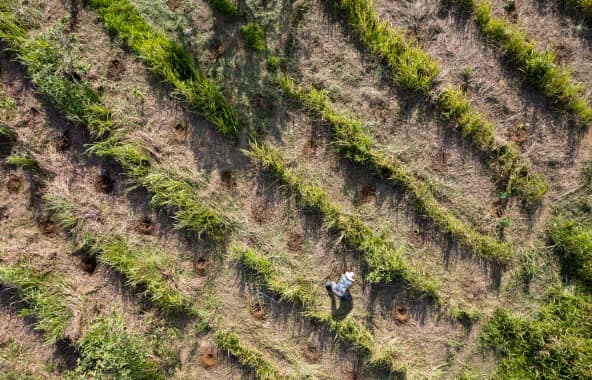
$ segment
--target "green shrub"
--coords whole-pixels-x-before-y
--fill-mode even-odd
[[[40,172],[41,168],[39,162],[34,158],[28,155],[13,154],[6,158],[6,163],[17,167],[29,172],[36,173]]]
[[[249,24],[242,26],[241,29],[242,34],[248,47],[256,51],[261,52],[265,51],[266,48],[265,33],[263,29],[259,24],[255,23],[249,23]]]
[[[19,298],[27,304],[19,312],[20,317],[35,316],[34,329],[45,332],[45,339],[48,344],[53,344],[63,337],[65,331],[73,317],[73,312],[69,306],[64,279],[52,272],[38,272],[24,263],[19,263],[11,265],[0,265],[0,283],[16,286]]]
[[[592,225],[580,223],[574,220],[570,220],[556,215],[552,220],[548,229],[548,234],[550,239],[555,245],[555,249],[567,262],[571,270],[573,270],[577,278],[581,280],[586,285],[592,287]]]
[[[110,379],[133,380],[149,380],[166,379],[159,364],[153,357],[153,352],[148,341],[139,335],[129,332],[124,319],[121,315],[113,314],[108,316],[101,316],[95,321],[88,332],[82,336],[77,345],[80,353],[77,362],[77,367],[65,375],[69,379]]]
[[[235,16],[238,14],[238,10],[235,4],[230,0],[210,0],[209,2],[213,9],[227,16]]]
[[[267,61],[267,65],[268,69],[272,72],[275,72],[279,70],[280,66],[280,59],[279,57],[274,55],[270,55]]]
[[[0,141],[4,141],[6,143],[13,143],[16,141],[17,137],[17,133],[11,128],[7,126],[0,124]]]

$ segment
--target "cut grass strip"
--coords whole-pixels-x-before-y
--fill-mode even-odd
[[[436,301],[439,301],[438,288],[435,282],[423,271],[411,267],[403,257],[400,249],[396,249],[392,245],[382,238],[373,234],[372,230],[357,217],[343,214],[337,205],[333,204],[327,194],[317,185],[298,175],[292,170],[287,167],[279,153],[272,148],[261,145],[251,144],[251,150],[244,153],[254,161],[259,163],[264,169],[284,183],[289,190],[297,195],[302,206],[316,210],[323,216],[325,226],[338,233],[348,245],[364,253],[363,258],[368,270],[366,277],[372,283],[390,282],[397,278],[404,280],[414,291],[427,295]]]
[[[528,319],[514,316],[507,309],[498,309],[488,323],[484,326],[480,337],[483,344],[489,347],[503,358],[497,369],[494,379],[587,379],[592,378],[592,310],[592,298],[588,295],[556,288],[551,290],[547,297],[547,302],[533,318]]]
[[[372,9],[372,2],[364,0],[335,0],[332,2],[343,11],[354,30],[372,53],[384,59],[391,65],[393,72],[393,80],[400,86],[405,89],[427,94],[432,87],[432,83],[440,71],[436,62],[425,52],[404,39],[404,35],[389,28],[386,22],[380,21],[377,15]]]
[[[216,332],[216,344],[222,349],[226,351],[233,356],[243,365],[255,371],[256,378],[260,380],[267,380],[288,379],[288,377],[282,375],[278,369],[271,363],[264,358],[260,352],[253,348],[245,346],[240,340],[237,334],[229,330],[221,329]]]
[[[19,298],[27,304],[19,312],[19,317],[35,316],[34,329],[44,332],[46,343],[53,344],[64,337],[64,333],[73,317],[73,311],[68,307],[65,279],[53,272],[39,272],[23,262],[10,265],[0,265],[0,282],[11,285],[16,287]]]
[[[145,21],[136,9],[126,0],[91,0],[87,2],[98,11],[108,30],[117,34],[124,44],[141,57],[145,63],[156,76],[172,85],[179,96],[193,106],[200,114],[217,127],[221,134],[235,141],[240,137],[241,127],[237,116],[217,87],[195,68],[194,60],[187,50],[169,40],[162,31],[155,31]]]
[[[433,89],[433,81],[439,71],[435,62],[424,52],[414,47],[415,53],[403,54],[399,46],[404,36],[388,27],[385,22],[380,22],[377,13],[373,10],[371,1],[363,0],[332,0],[343,11],[350,23],[357,32],[360,40],[373,54],[389,63],[393,71],[393,79],[395,84],[412,90],[422,88],[421,92],[428,96],[435,96],[435,102],[439,107],[444,116],[451,118],[459,125],[463,137],[468,138],[475,147],[486,156],[507,193],[517,195],[530,207],[538,205],[548,188],[540,177],[529,173],[529,167],[521,161],[517,150],[510,145],[495,141],[496,130],[492,123],[488,121],[478,112],[471,105],[465,94],[449,85],[439,94],[429,92]],[[407,87],[398,79],[399,71],[399,60],[407,59],[417,55],[416,62],[430,62],[429,66],[433,66],[432,73],[422,86]],[[405,75],[411,77],[422,77],[425,71],[420,64],[406,66]]]
[[[275,266],[268,258],[253,248],[234,245],[233,250],[238,262],[256,276],[256,280],[271,293],[277,296],[280,301],[286,302],[303,310],[302,315],[312,323],[326,326],[329,331],[334,335],[335,339],[347,345],[352,349],[362,353],[369,366],[386,368],[400,374],[405,369],[393,362],[392,355],[388,358],[380,354],[370,331],[358,323],[352,318],[346,318],[342,320],[337,320],[329,313],[320,310],[321,302],[312,282],[304,280],[296,283],[288,283],[279,268]]]
[[[142,147],[127,141],[123,141],[123,137],[117,133],[119,129],[112,118],[112,112],[103,105],[100,96],[88,83],[70,81],[64,74],[60,66],[64,52],[59,33],[51,33],[27,39],[24,27],[11,12],[0,12],[0,37],[9,44],[27,70],[38,92],[48,98],[54,106],[68,118],[87,127],[92,136],[97,139],[104,139],[90,146],[89,152],[118,161],[136,185],[144,186],[152,195],[151,202],[158,207],[167,207],[172,209],[177,228],[196,233],[200,238],[203,233],[215,240],[223,240],[231,230],[231,223],[223,216],[201,201],[194,186],[190,183],[162,170],[155,168],[149,154]],[[5,34],[6,29],[15,35]]]
[[[573,114],[579,126],[584,127],[592,120],[592,110],[582,93],[584,86],[574,83],[570,71],[554,62],[554,55],[552,51],[539,51],[536,41],[527,42],[526,33],[506,19],[494,17],[492,13],[492,3],[488,0],[458,0],[461,5],[474,13],[481,32],[500,47],[509,58],[513,61],[528,83],[559,103],[564,109]]]
[[[548,235],[557,253],[559,253],[566,262],[577,278],[592,289],[592,225],[581,223],[577,221],[564,218],[560,216],[555,216],[551,222],[548,229]]]
[[[88,254],[97,255],[100,262],[115,269],[126,277],[128,285],[137,289],[144,289],[147,296],[154,305],[165,314],[184,313],[190,314],[194,313],[191,301],[178,290],[172,288],[168,281],[165,273],[170,274],[174,281],[180,276],[179,264],[167,253],[155,248],[137,247],[132,247],[124,238],[116,236],[99,236],[87,226],[86,222],[81,218],[75,206],[65,197],[54,195],[46,195],[44,199],[44,207],[52,216],[55,220],[71,237],[75,247],[88,250]]]
[[[73,370],[66,373],[66,379],[111,379],[148,380],[164,380],[165,376],[159,363],[155,360],[153,351],[145,338],[138,334],[129,331],[123,316],[113,313],[107,316],[100,316],[91,326],[89,330],[77,343],[79,354],[77,365]]]
[[[333,142],[338,151],[354,162],[367,167],[383,178],[391,180],[400,185],[413,200],[418,212],[432,219],[442,230],[455,238],[458,243],[468,248],[481,257],[502,264],[507,263],[511,256],[511,249],[509,245],[496,240],[492,237],[479,233],[471,226],[463,222],[439,204],[428,188],[405,170],[401,163],[396,161],[388,162],[385,157],[374,149],[375,144],[371,137],[364,131],[362,122],[351,118],[334,110],[328,98],[322,90],[311,89],[296,85],[288,76],[282,76],[279,81],[281,87],[287,95],[295,99],[308,110],[314,112],[331,125]]]

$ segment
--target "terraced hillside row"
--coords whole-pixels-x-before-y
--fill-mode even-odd
[[[590,378],[590,198],[589,87],[587,29],[569,9],[573,4],[504,3],[396,2],[354,0],[281,2],[98,0],[80,2],[10,0],[0,5],[0,315],[0,378],[257,379],[383,379]],[[356,272],[349,298],[338,298],[324,286],[347,271]],[[566,25],[575,32],[558,37],[557,25]],[[532,28],[538,21],[548,26],[541,34]]]

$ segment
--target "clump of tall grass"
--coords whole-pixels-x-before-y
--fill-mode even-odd
[[[357,33],[360,39],[373,54],[386,61],[392,66],[394,81],[405,89],[427,94],[431,88],[433,82],[439,72],[438,64],[424,51],[416,47],[410,42],[404,40],[404,34],[390,29],[385,21],[381,22],[372,7],[372,2],[368,0],[334,0],[335,5],[339,7],[345,14],[349,22]]]
[[[280,272],[275,268],[270,260],[255,250],[248,247],[234,246],[233,251],[238,257],[238,261],[246,268],[257,276],[261,283],[263,283],[268,290],[278,295],[280,300],[296,306],[300,306],[305,308],[317,306],[318,302],[318,295],[315,290],[313,284],[307,281],[303,281],[293,284],[287,283],[285,278],[281,276]]]
[[[321,323],[327,326],[328,330],[333,333],[338,340],[351,346],[352,349],[362,352],[366,355],[368,355],[375,349],[374,339],[371,333],[367,329],[360,325],[353,318],[346,318],[342,320],[336,320],[330,313],[316,310],[311,310],[309,311],[305,311],[304,315],[314,323]]]
[[[592,377],[592,308],[592,298],[588,295],[578,292],[569,292],[564,289],[556,288],[551,290],[547,296],[547,302],[533,318],[529,319],[513,316],[509,310],[499,309],[482,329],[481,342],[495,351],[503,359],[498,367],[495,378],[506,379],[580,379]]]
[[[256,51],[261,52],[265,51],[266,47],[265,31],[259,24],[252,22],[241,27],[241,31],[247,45],[251,49]]]
[[[262,354],[255,349],[247,346],[240,342],[239,336],[235,333],[229,330],[218,330],[216,333],[216,344],[222,349],[226,351],[233,356],[243,365],[255,371],[256,378],[260,380],[267,380],[288,379],[288,377],[284,376],[275,366],[264,358]]]
[[[20,317],[35,316],[34,329],[44,332],[46,342],[52,344],[64,337],[64,333],[73,317],[73,312],[70,308],[67,298],[65,279],[54,272],[39,272],[22,262],[10,265],[0,265],[0,283],[9,284],[17,288],[17,293],[20,299],[25,302],[25,306],[18,312]]]
[[[151,380],[166,379],[159,363],[154,358],[154,353],[146,339],[140,335],[130,332],[123,317],[118,314],[112,313],[111,315],[99,317],[77,343],[79,354],[76,368],[66,373],[66,379],[112,379],[110,378],[137,380]]]
[[[209,2],[213,9],[227,16],[232,17],[237,15],[238,14],[238,10],[235,4],[230,0],[210,0]]]
[[[538,175],[531,172],[529,165],[521,159],[519,151],[513,146],[496,141],[496,128],[471,106],[469,101],[461,90],[448,85],[439,95],[437,103],[445,116],[456,121],[463,137],[471,140],[478,150],[486,155],[494,172],[498,174],[498,180],[506,193],[516,195],[529,207],[533,207],[539,204],[546,193],[549,189],[549,185]]]
[[[9,144],[15,142],[17,138],[17,134],[14,129],[11,128],[5,125],[0,124],[0,141],[4,144],[9,143]]]
[[[23,170],[33,173],[38,173],[41,171],[41,167],[38,161],[34,158],[27,154],[13,154],[6,158],[6,163],[17,167]]]
[[[548,235],[556,250],[564,259],[577,278],[592,289],[592,225],[583,223],[576,220],[570,219],[560,216],[555,216],[552,220],[548,228]]]
[[[87,3],[97,10],[109,30],[117,34],[124,44],[140,56],[155,75],[166,81],[175,88],[177,95],[194,107],[200,114],[217,127],[223,135],[236,141],[240,135],[242,127],[235,112],[231,107],[226,99],[214,84],[206,78],[204,74],[197,70],[191,54],[185,49],[169,40],[162,31],[156,31],[144,20],[140,14],[128,0],[91,0]]]
[[[385,240],[372,232],[371,228],[366,225],[357,217],[343,214],[337,205],[333,204],[328,196],[320,187],[301,177],[286,166],[283,159],[275,149],[262,145],[252,144],[251,150],[244,153],[277,178],[283,182],[288,189],[298,195],[300,204],[304,207],[320,212],[323,216],[325,226],[329,229],[337,232],[348,245],[364,253],[363,258],[368,270],[367,279],[372,282],[377,283],[384,281],[390,282],[396,278],[400,278],[407,282],[415,291],[426,294],[435,300],[439,299],[437,285],[424,271],[411,267],[403,257],[400,249],[398,250]]]
[[[284,92],[329,123],[333,133],[333,142],[339,151],[354,162],[368,167],[375,173],[400,185],[414,201],[419,213],[430,218],[438,224],[442,230],[452,235],[462,245],[466,246],[480,256],[503,264],[507,262],[512,254],[509,245],[498,241],[492,237],[479,233],[471,226],[463,222],[439,204],[427,186],[408,173],[400,162],[394,161],[390,162],[374,148],[375,143],[365,131],[361,122],[335,111],[323,90],[309,89],[297,85],[287,76],[282,76],[278,81]]]
[[[165,314],[172,314],[177,312],[193,314],[192,302],[182,293],[171,286],[164,272],[169,274],[173,282],[178,280],[181,273],[179,264],[167,253],[155,248],[141,247],[132,247],[124,238],[117,236],[100,236],[90,229],[75,207],[67,198],[55,195],[46,195],[44,199],[46,209],[56,221],[72,238],[74,246],[78,249],[86,249],[89,253],[97,255],[99,262],[113,268],[125,276],[129,285],[134,288],[144,289],[147,296],[154,305]]]
[[[527,42],[525,34],[519,27],[512,24],[506,19],[499,18],[492,16],[492,3],[488,0],[459,0],[462,5],[472,11],[475,15],[481,31],[490,39],[500,46],[508,57],[514,61],[527,82],[561,104],[566,110],[572,113],[580,126],[587,126],[592,119],[592,109],[582,95],[583,86],[574,83],[570,71],[554,62],[554,54],[550,51],[540,51],[537,47],[537,42]]]

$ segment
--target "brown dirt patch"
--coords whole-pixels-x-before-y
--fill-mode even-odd
[[[96,191],[108,194],[112,192],[114,187],[114,182],[109,175],[103,173],[96,178],[94,183]]]
[[[55,142],[55,146],[57,151],[60,152],[64,152],[69,150],[71,146],[71,143],[69,133],[66,131],[56,137]]]
[[[0,221],[9,219],[8,211],[7,207],[0,207]]]
[[[204,347],[200,349],[199,357],[198,359],[199,363],[203,368],[208,369],[218,366],[218,357],[217,352],[214,348],[210,347]]]
[[[15,175],[11,175],[6,184],[7,190],[10,194],[13,194],[19,192],[22,187],[23,181],[22,177]]]
[[[114,80],[119,79],[126,69],[125,68],[125,64],[119,59],[115,58],[110,61],[108,65],[107,72],[107,78],[110,79]]]
[[[520,146],[524,145],[527,141],[528,137],[527,135],[527,131],[524,125],[520,124],[517,124],[510,128],[506,131],[506,136],[509,140],[514,142],[515,143]]]
[[[226,170],[221,171],[220,175],[222,183],[226,186],[225,187],[231,190],[235,189],[236,187],[237,182],[235,173],[230,169],[226,169]]]
[[[51,235],[57,233],[58,229],[58,228],[57,224],[48,217],[43,217],[38,220],[38,224],[40,229],[43,233],[47,235]]]
[[[462,288],[465,294],[469,299],[474,300],[481,300],[485,298],[487,292],[484,288],[482,284],[480,284],[477,280],[472,278],[469,278],[464,280],[462,284]]]
[[[270,113],[273,109],[273,101],[267,96],[261,93],[258,93],[253,96],[253,102],[256,107],[261,110],[267,113]]]
[[[268,307],[264,304],[258,301],[252,303],[250,308],[250,312],[253,317],[257,320],[265,320],[267,317],[269,312]]]
[[[500,217],[504,215],[506,209],[507,201],[502,199],[497,199],[493,204],[491,208],[491,215],[495,217]]]
[[[264,223],[267,219],[269,215],[269,210],[267,205],[263,202],[256,202],[251,209],[251,213],[253,218],[256,222],[260,224]]]
[[[434,171],[441,172],[447,172],[448,168],[448,158],[449,154],[442,150],[435,154],[431,161],[431,167]]]
[[[223,42],[219,39],[214,39],[209,46],[210,54],[213,60],[217,60],[223,55],[225,50]]]
[[[404,324],[408,322],[411,318],[411,315],[410,308],[406,306],[402,305],[396,305],[393,310],[392,314],[393,320],[394,320],[396,324]]]
[[[514,0],[507,0],[506,2],[505,0],[504,10],[507,17],[510,21],[514,22],[514,23],[518,21],[518,15],[517,2]]]
[[[288,239],[287,243],[289,250],[299,252],[297,251],[302,251],[304,243],[304,237],[301,233],[295,232],[289,232],[288,235]]]
[[[146,217],[141,220],[135,225],[134,230],[138,233],[145,235],[154,235],[156,230],[156,225],[150,218]]]
[[[175,10],[182,6],[182,0],[167,0],[167,5],[170,9]]]
[[[424,241],[419,229],[418,228],[414,228],[409,230],[408,237],[409,241],[415,248],[419,248],[423,247],[424,243]]]
[[[307,140],[303,147],[302,152],[307,156],[313,156],[316,154],[318,146],[317,143],[312,139],[308,139],[310,140]]]
[[[318,346],[311,343],[307,343],[301,350],[302,354],[308,362],[312,363],[316,363],[320,360],[322,356],[322,352],[320,350]]]
[[[194,268],[197,274],[201,276],[205,276],[210,264],[209,260],[204,256],[200,256],[195,260],[194,267]]]
[[[554,59],[556,63],[563,65],[567,63],[569,63],[569,59],[572,57],[573,53],[571,47],[564,43],[559,43],[561,44],[557,44],[554,48],[554,55],[555,53]]]

